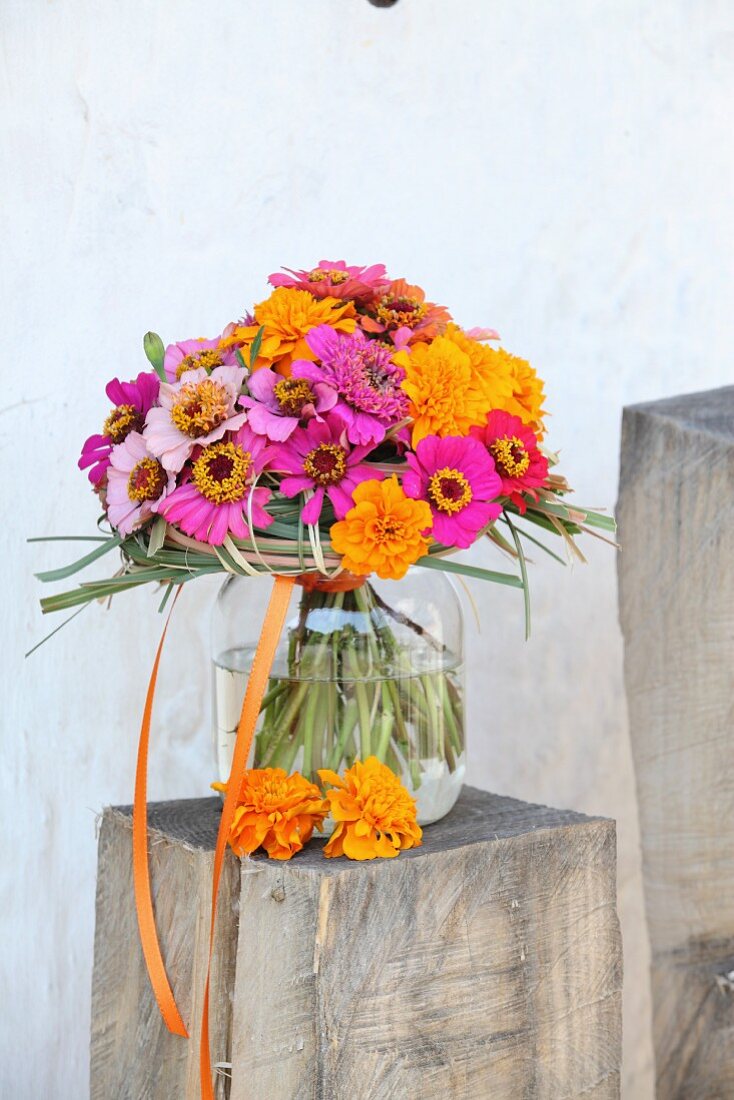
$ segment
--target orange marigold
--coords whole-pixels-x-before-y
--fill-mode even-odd
[[[474,383],[482,392],[489,403],[489,408],[507,409],[507,403],[512,399],[515,388],[515,378],[511,358],[503,351],[498,351],[488,345],[470,337],[456,325],[450,323],[446,330],[445,336],[469,356]]]
[[[501,348],[493,354],[503,357],[511,369],[513,376],[513,395],[511,401],[501,407],[514,415],[519,416],[522,421],[529,426],[539,439],[543,438],[544,430],[543,418],[546,414],[542,406],[545,398],[543,383],[534,368],[524,359],[514,356]]]
[[[409,415],[413,418],[412,443],[414,448],[425,436],[467,435],[471,427],[483,424],[492,406],[490,396],[467,351],[458,345],[455,337],[438,336],[431,344],[417,343],[408,350],[401,350],[393,356],[394,362],[405,369],[406,376],[401,386],[410,399]]]
[[[241,780],[236,807],[228,840],[236,855],[243,856],[263,847],[272,859],[286,860],[302,849],[310,839],[315,828],[320,828],[329,809],[319,788],[298,773],[288,775],[282,768],[248,769]],[[226,785],[215,782],[214,789],[225,791]]]
[[[376,857],[391,858],[397,856],[400,850],[421,846],[422,831],[416,820],[416,803],[396,775],[373,755],[363,762],[357,761],[340,777],[332,770],[319,770],[319,776],[323,782],[332,784],[326,795],[335,824],[334,831],[324,849],[324,855],[328,857],[346,856],[356,860],[368,860]]]
[[[353,492],[354,507],[349,510],[343,520],[332,525],[330,533],[332,547],[342,558],[342,567],[355,575],[366,576],[373,572],[383,579],[401,579],[411,565],[426,553],[430,541],[423,533],[432,527],[432,512],[427,502],[408,498],[396,476],[392,476],[382,481],[372,479],[361,482]]]
[[[279,373],[289,376],[292,361],[299,358],[314,361],[316,357],[305,340],[306,334],[317,325],[327,324],[341,332],[353,332],[356,325],[354,304],[329,297],[317,299],[308,291],[280,286],[266,299],[254,307],[254,324],[235,327],[221,342],[222,347],[241,345],[245,359],[249,362],[248,351],[261,327],[265,329],[254,369],[272,365]]]

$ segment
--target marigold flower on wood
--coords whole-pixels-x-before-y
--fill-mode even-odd
[[[318,774],[323,783],[329,783],[333,787],[325,793],[336,826],[324,850],[324,855],[328,857],[346,856],[356,860],[369,860],[377,857],[394,858],[401,850],[421,846],[422,830],[417,823],[415,802],[394,772],[372,755],[362,762],[358,760],[341,777],[331,770],[320,770]]]
[[[342,556],[342,567],[355,575],[365,576],[373,572],[385,579],[401,579],[410,566],[427,552],[429,541],[425,534],[431,528],[433,520],[430,507],[426,501],[409,499],[394,474],[382,482],[374,479],[361,482],[353,491],[354,505],[342,520],[331,527],[330,536],[333,549]]]
[[[249,855],[262,846],[270,858],[286,860],[302,849],[310,839],[315,828],[320,828],[328,811],[328,806],[319,788],[298,773],[288,774],[281,768],[247,769],[240,783],[236,807],[228,840],[237,856]],[[226,784],[214,783],[214,789],[226,791]]]

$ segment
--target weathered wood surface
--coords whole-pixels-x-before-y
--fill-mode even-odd
[[[514,1100],[619,1097],[621,1048],[621,945],[615,903],[616,852],[613,821],[549,809],[465,788],[456,808],[445,820],[425,830],[425,845],[394,860],[366,863],[323,859],[318,841],[285,865],[259,857],[242,862],[238,925],[233,903],[237,861],[229,854],[223,923],[218,924],[219,982],[212,995],[220,1013],[213,1060],[232,1064],[232,1079],[219,1087],[230,1100]],[[196,1045],[165,1034],[147,988],[131,905],[129,809],[105,811],[101,836],[92,1050],[92,1098],[195,1098]],[[165,957],[175,959],[174,985],[188,1023],[193,979],[200,998],[201,946],[207,934],[208,877],[220,808],[216,799],[157,804],[150,807],[154,887],[164,910],[160,924]],[[234,997],[229,1028],[227,988],[234,971]],[[117,906],[123,917],[106,915],[109,905]]]
[[[727,977],[734,969],[734,386],[624,409],[618,518],[622,551],[619,560],[620,617],[625,639],[625,675],[640,814],[647,914],[652,950],[653,1033],[658,1097],[662,1100],[722,1100],[734,1096],[734,983]]]

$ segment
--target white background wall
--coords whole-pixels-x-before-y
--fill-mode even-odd
[[[33,571],[64,562],[64,547],[23,546],[26,535],[92,532],[97,509],[75,464],[81,442],[105,416],[104,383],[115,374],[131,377],[142,367],[141,334],[152,327],[169,339],[214,332],[265,293],[264,277],[281,264],[308,265],[322,257],[380,262],[422,284],[463,323],[496,325],[509,348],[531,359],[547,380],[553,443],[585,504],[614,505],[622,404],[731,382],[734,10],[728,0],[403,0],[386,12],[358,0],[96,2],[5,0],[2,96],[3,355],[0,427],[4,649],[2,807],[0,1097],[16,1100],[77,1100],[86,1094],[95,861],[95,816],[104,804],[131,800],[138,719],[160,624],[152,593],[123,596],[110,614],[95,605],[24,664],[21,654],[50,627],[39,615]],[[534,570],[534,636],[524,645],[518,594],[474,585],[483,634],[471,635],[472,779],[495,790],[619,818],[620,896],[626,948],[626,1097],[650,1096],[646,971],[633,789],[621,678],[613,553],[592,545],[590,567],[565,571],[544,560]],[[208,727],[207,615],[213,588],[187,590],[174,622],[160,691],[150,785],[154,798],[205,793],[212,773]]]

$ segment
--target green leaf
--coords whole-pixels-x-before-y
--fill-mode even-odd
[[[523,538],[531,542],[557,561],[564,567],[568,564],[561,556],[557,554],[547,546],[524,529],[517,528],[519,535]]]
[[[88,565],[101,557],[109,551],[121,545],[122,539],[118,534],[107,539],[88,554],[67,566],[58,569],[35,574],[38,579],[43,582],[51,582],[64,579],[83,569]]]
[[[148,331],[143,338],[143,345],[145,354],[161,381],[166,382],[167,380],[163,365],[164,361],[165,349],[162,340],[158,334]]]
[[[153,558],[162,547],[165,540],[167,524],[164,516],[157,516],[154,521],[150,529],[149,540],[146,554],[148,558]]]
[[[260,350],[264,333],[264,326],[261,326],[253,341],[250,350],[250,371],[254,370],[256,361]]]
[[[25,653],[25,658],[29,657],[47,641],[57,633],[65,626],[80,614],[88,606],[87,602],[80,607],[70,616],[50,632],[42,639],[33,646],[30,650]]]
[[[424,556],[416,561],[415,566],[435,569],[450,573],[454,573],[468,576],[483,580],[518,588],[523,588],[523,581],[515,575],[498,572],[454,561],[449,559]]]
[[[248,369],[247,365],[243,357],[239,348],[235,350],[235,357],[239,366],[243,369],[247,371]]]
[[[509,516],[505,515],[505,519],[510,530],[514,541],[518,557],[521,573],[524,598],[525,620],[525,639],[528,640],[530,636],[531,618],[528,578],[524,551],[517,531]]]

